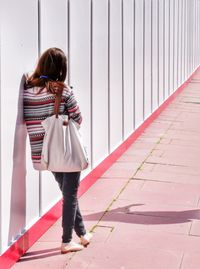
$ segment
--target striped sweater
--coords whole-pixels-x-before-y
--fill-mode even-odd
[[[41,156],[44,136],[45,132],[43,127],[40,122],[53,115],[54,111],[55,95],[47,92],[46,88],[43,89],[41,93],[37,93],[39,89],[38,87],[28,89],[24,89],[23,97],[24,111],[24,118],[29,136],[33,166],[37,170],[42,170],[41,161]],[[59,109],[59,114],[63,114],[67,115],[78,123],[80,124],[82,120],[82,117],[76,100],[72,90],[69,88],[65,88],[62,93],[62,97]]]

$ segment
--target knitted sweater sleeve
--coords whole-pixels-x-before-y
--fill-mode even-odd
[[[65,104],[68,116],[73,119],[73,120],[79,124],[81,124],[82,120],[82,116],[80,111],[79,106],[74,95],[73,91],[71,89],[68,93]]]

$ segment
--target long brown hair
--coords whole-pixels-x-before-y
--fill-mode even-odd
[[[39,58],[37,66],[33,74],[29,77],[28,78],[25,85],[25,88],[39,87],[40,89],[38,93],[40,92],[46,87],[47,91],[52,93],[54,94],[58,92],[62,92],[63,88],[67,86],[65,84],[64,82],[66,78],[67,74],[67,59],[64,52],[61,49],[54,47],[46,50]]]

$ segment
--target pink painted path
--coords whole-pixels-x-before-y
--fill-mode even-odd
[[[94,232],[93,240],[89,246],[80,252],[61,255],[59,250],[61,237],[61,220],[59,219],[29,250],[12,268],[17,269],[42,269],[46,268],[53,269],[161,269],[200,269],[200,70],[185,89],[160,115],[145,131],[136,141],[118,160],[79,200],[87,229]],[[73,239],[78,240],[75,234]]]

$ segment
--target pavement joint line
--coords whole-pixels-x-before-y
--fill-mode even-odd
[[[197,207],[198,206],[200,205],[200,196],[197,203]]]
[[[170,181],[156,180],[151,179],[137,178],[132,178],[136,180],[149,181],[158,182],[163,183],[167,183],[172,184],[173,183],[174,185],[175,182],[174,181]],[[177,182],[176,183],[177,184],[181,184],[183,183]]]
[[[112,232],[115,227],[114,226],[104,225],[96,225],[96,227],[108,228],[112,230]]]
[[[199,134],[199,131],[193,130],[189,130],[191,131],[186,131],[192,134]],[[185,131],[185,129],[184,128],[180,129],[182,128],[173,128],[169,130],[171,130],[177,131],[177,130],[181,131]]]
[[[156,122],[162,122],[160,123],[165,122],[172,122],[171,120],[167,119],[161,119],[158,121]],[[173,123],[175,122],[179,122],[180,123],[184,121],[179,120],[173,120]]]
[[[179,146],[185,148],[183,147],[187,148],[185,147],[190,148],[194,148],[195,147],[196,149],[196,144],[188,144],[182,145],[184,144],[179,144],[175,143],[173,144],[169,143],[172,145]],[[175,141],[179,139],[172,139],[172,142],[177,142]],[[181,140],[184,141],[188,141],[186,140]]]
[[[157,164],[165,166],[173,166],[177,167],[175,166],[180,167],[184,167],[188,168],[188,166],[179,164],[175,164],[163,163],[159,162],[161,163],[157,162],[159,163],[155,162],[148,161],[144,163],[149,164]]]
[[[179,269],[183,268],[182,267],[184,256],[184,252],[182,255],[180,264]]]
[[[148,216],[157,218],[170,219],[176,219],[176,217],[172,217],[168,216],[169,217],[165,216],[160,216],[152,214],[144,214],[135,212],[131,213],[133,212],[128,212],[124,214],[135,215],[141,216],[150,217]]]
[[[199,131],[193,130],[192,129],[188,130],[187,130],[184,128],[181,129],[181,127],[176,129],[174,128],[170,128],[170,130],[180,131],[182,133],[183,132],[191,134],[189,133],[194,133],[197,134],[195,133],[199,134]],[[171,126],[174,127],[174,126],[175,125]]]
[[[102,225],[96,225],[95,229],[100,227],[101,228],[109,228],[110,230],[110,231],[104,242],[104,243],[107,242],[108,239],[113,231],[115,227],[116,226]]]
[[[191,219],[190,227],[188,233],[189,236],[193,234],[190,234],[192,227],[193,221]]]
[[[200,235],[195,234],[197,235],[193,234],[189,234],[190,237],[198,237],[199,239]]]

